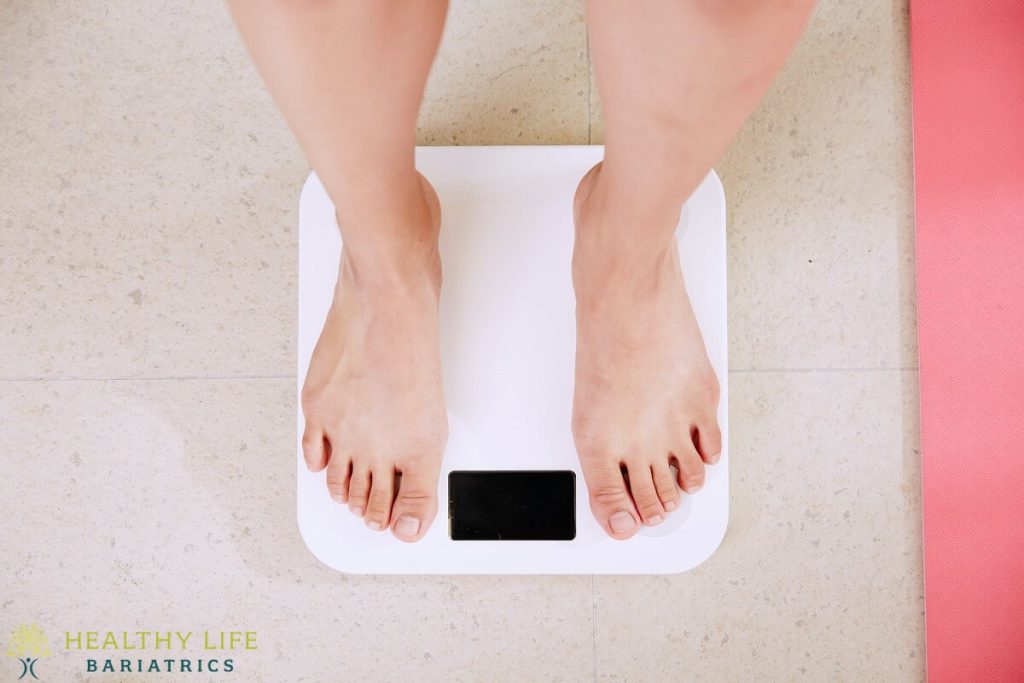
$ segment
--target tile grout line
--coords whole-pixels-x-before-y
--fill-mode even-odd
[[[587,78],[587,111],[588,109],[587,123],[588,145],[592,144],[592,85],[593,79],[591,55],[590,57],[589,29],[585,19],[584,23],[585,37],[585,51],[587,66],[586,70]]]
[[[596,639],[596,626],[597,616],[596,593],[596,575],[592,575],[592,680],[597,683]]]
[[[95,382],[108,381],[115,382],[138,381],[215,381],[238,380],[272,380],[295,379],[295,374],[282,374],[278,375],[192,375],[170,376],[137,376],[90,377],[60,376],[54,377],[32,376],[20,376],[0,377],[0,382]],[[731,368],[728,374],[831,373],[850,372],[894,372],[919,371],[919,366],[875,367],[767,368]]]
[[[784,373],[826,373],[849,372],[890,372],[919,371],[919,366],[915,366],[865,367],[827,367],[815,368],[811,367],[777,368],[733,368],[728,371],[729,374]]]
[[[238,380],[271,380],[294,379],[295,375],[206,375],[190,376],[147,376],[133,377],[129,376],[111,377],[75,377],[71,376],[53,377],[0,377],[0,382],[16,383],[21,382],[132,382],[159,381],[215,381]]]

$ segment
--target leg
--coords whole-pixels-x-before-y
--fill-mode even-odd
[[[596,518],[611,536],[622,539],[635,534],[639,523],[657,524],[679,504],[676,480],[687,493],[695,493],[703,484],[705,464],[715,464],[721,452],[721,436],[717,423],[718,385],[685,291],[673,234],[683,203],[696,188],[761,97],[799,35],[812,6],[812,0],[653,0],[641,3],[588,0],[588,23],[606,122],[606,158],[581,181],[576,200],[576,246],[572,271],[577,298],[578,345],[573,430]]]
[[[306,422],[302,445],[308,467],[315,472],[326,468],[329,494],[376,530],[389,529],[403,541],[419,540],[436,515],[436,487],[447,431],[437,334],[437,307],[441,276],[437,247],[439,209],[433,189],[414,169],[415,124],[428,72],[441,36],[447,0],[408,2],[401,0],[229,0],[235,20],[270,90],[336,206],[344,244],[333,303],[311,361],[301,398]]]

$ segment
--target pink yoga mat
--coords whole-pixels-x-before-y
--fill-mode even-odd
[[[913,115],[917,224],[917,256],[924,509],[925,582],[928,674],[931,681],[1024,681],[1024,0],[911,0]]]

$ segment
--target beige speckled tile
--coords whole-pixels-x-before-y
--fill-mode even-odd
[[[737,368],[916,367],[916,329],[913,306],[913,210],[906,2],[852,3],[833,0],[821,3],[807,33],[781,77],[719,165],[731,205],[730,246],[731,363]]]
[[[172,630],[237,629],[257,631],[259,650],[234,657],[242,680],[582,681],[592,679],[592,580],[588,577],[346,577],[319,564],[301,543],[295,520],[293,453],[293,383],[288,380],[175,380],[171,381],[0,382],[0,442],[4,474],[0,481],[0,511],[7,531],[0,538],[0,582],[3,586],[0,637],[6,638],[16,623],[38,622],[60,651],[43,663],[52,680],[73,680],[84,665],[84,655],[62,651],[65,630]]]
[[[590,577],[345,577],[320,566],[302,545],[295,526],[292,466],[296,199],[308,167],[251,68],[222,3],[173,0],[157,5],[117,0],[96,7],[67,0],[7,0],[0,9],[0,377],[95,377],[250,376],[250,380],[0,382],[0,512],[10,533],[0,534],[0,638],[17,622],[38,621],[55,641],[63,629],[253,629],[261,649],[235,658],[245,680],[591,680],[596,662],[600,680],[919,679],[923,673],[915,374],[905,372],[733,373],[733,522],[722,548],[703,567],[676,578],[597,578],[595,623]],[[806,37],[771,92],[719,165],[729,199],[731,365],[738,369],[911,367],[915,365],[911,185],[905,3],[822,0]],[[599,106],[590,78],[581,1],[455,0],[419,127],[420,144],[579,144],[604,138]],[[80,679],[82,658],[60,653],[43,663],[60,679]]]
[[[730,336],[730,367],[763,369],[917,367],[913,256],[913,216],[907,4],[900,0],[871,3],[821,0],[804,37],[767,96],[717,167],[726,189],[729,218]],[[595,86],[593,93],[592,139],[601,143],[604,130]]]
[[[586,33],[582,0],[518,0],[512,3],[495,0],[453,0],[440,52],[429,82],[420,122],[419,137],[421,144],[446,145],[587,144],[589,122],[589,76]]]
[[[0,116],[6,123],[0,130],[0,278],[6,288],[0,302],[0,377],[277,376],[294,372],[295,232],[297,195],[308,166],[256,77],[222,3],[174,1],[156,6],[125,1],[106,3],[102,13],[82,3],[13,1],[0,7]],[[580,2],[537,1],[529,3],[454,2],[449,26],[424,109],[420,138],[424,144],[585,143],[588,122],[586,44]]]
[[[596,644],[598,680],[610,681],[765,680],[902,681],[923,679],[923,599],[920,539],[920,486],[916,373],[895,371],[859,372],[734,373],[730,375],[732,504],[729,531],[715,555],[691,573],[668,577],[598,577],[596,584]]]
[[[0,318],[0,376],[259,375],[292,371],[293,353],[296,192],[307,168],[249,63],[222,4],[176,1],[157,5],[124,1],[105,3],[101,12],[88,3],[13,1],[0,5],[0,144]]]

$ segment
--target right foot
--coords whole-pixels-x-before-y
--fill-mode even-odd
[[[396,207],[393,216],[374,215],[373,221],[389,221],[378,234],[403,234],[410,239],[355,256],[347,246],[343,249],[333,302],[312,357],[301,397],[306,421],[302,444],[307,465],[314,472],[327,468],[326,481],[331,497],[363,519],[369,528],[381,531],[389,528],[400,541],[417,541],[425,534],[437,512],[437,485],[448,429],[443,393],[438,332],[438,302],[442,277],[437,246],[440,213],[436,193],[422,176],[412,201],[391,203]]]
[[[577,356],[573,420],[573,433],[596,520],[613,539],[626,539],[638,532],[641,523],[653,527],[680,505],[679,488],[693,495],[704,485],[705,465],[717,463],[722,447],[717,415],[719,395],[718,382],[685,289],[674,231],[679,213],[677,205],[667,212],[631,213],[636,204],[617,204],[603,184],[599,165],[582,180],[576,198],[576,244],[573,259],[573,277],[577,307]]]

